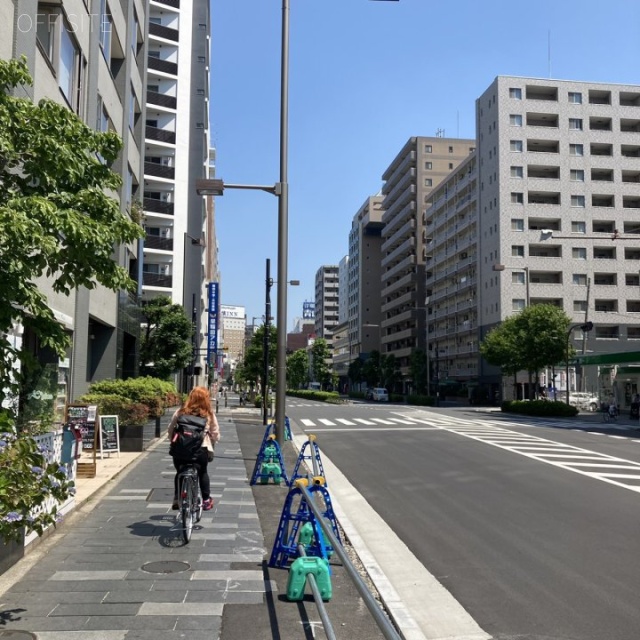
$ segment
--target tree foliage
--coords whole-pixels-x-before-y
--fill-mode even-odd
[[[329,362],[331,355],[327,342],[324,338],[316,338],[311,348],[312,363],[311,363],[314,380],[321,383],[323,386],[331,383],[331,370]]]
[[[428,393],[427,384],[428,386],[428,363],[426,353],[419,349],[412,351],[410,359],[410,373],[413,384],[413,393],[420,395],[424,395]]]
[[[514,375],[519,371],[537,372],[544,368],[556,365],[565,361],[567,346],[567,333],[572,321],[562,309],[554,305],[541,304],[528,307],[516,315],[511,316],[489,332],[480,346],[481,353],[488,363],[500,367],[505,375]],[[569,355],[573,354],[572,346]]]
[[[297,389],[304,388],[308,382],[309,358],[305,349],[300,349],[291,354],[287,359],[287,376],[288,388],[293,389]]]
[[[348,372],[348,376],[352,386],[355,384],[361,384],[364,380],[364,374],[363,370],[364,366],[363,360],[357,358],[349,364]]]
[[[243,380],[252,386],[257,386],[262,380],[264,373],[264,347],[265,325],[261,325],[254,333],[244,358],[242,370]],[[269,324],[269,379],[268,386],[272,388],[275,384],[275,372],[277,348],[277,328]]]
[[[23,60],[0,60],[0,227],[0,346],[0,389],[12,388],[11,372],[17,360],[24,360],[25,353],[16,351],[6,337],[17,322],[36,333],[41,345],[63,354],[70,341],[62,325],[55,319],[44,293],[38,289],[36,279],[46,277],[55,292],[68,296],[77,287],[95,288],[98,283],[112,290],[135,289],[127,271],[113,260],[113,248],[141,237],[142,229],[121,212],[117,201],[106,192],[116,192],[121,186],[120,177],[109,168],[120,152],[121,142],[115,133],[94,131],[67,108],[50,100],[43,99],[36,105],[30,99],[12,96],[13,88],[33,83]]]
[[[146,328],[141,343],[141,371],[143,375],[149,375],[166,380],[173,373],[182,369],[193,360],[192,345],[193,329],[191,321],[187,317],[182,305],[173,304],[168,296],[159,296],[149,301],[143,308],[143,313],[146,319]]]

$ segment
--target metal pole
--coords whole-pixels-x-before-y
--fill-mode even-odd
[[[267,425],[268,414],[267,410],[268,404],[267,395],[268,397],[269,373],[269,352],[270,330],[271,303],[270,300],[270,291],[272,284],[270,273],[270,259],[266,258],[266,285],[264,334],[263,339],[263,355],[264,359],[263,368],[262,393],[263,399],[263,425]]]
[[[277,319],[276,393],[276,414],[275,433],[277,442],[282,446],[284,442],[284,428],[286,412],[286,344],[288,261],[288,102],[288,94],[289,72],[288,68],[289,48],[289,0],[283,0],[282,5],[281,75],[280,150],[280,171],[278,219],[278,258]]]

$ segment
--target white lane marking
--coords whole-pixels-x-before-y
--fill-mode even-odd
[[[350,421],[346,419],[338,418],[337,421],[348,426],[355,426],[355,423]]]
[[[386,420],[379,418],[372,418],[372,419],[374,422],[386,425],[390,425],[394,424],[392,421]]]
[[[359,418],[355,418],[356,421],[365,425],[373,425],[376,423],[371,422],[371,421]]]
[[[391,418],[392,421],[396,423],[409,425],[411,424],[415,424],[415,422],[403,419],[397,418]]]
[[[315,426],[315,424],[312,420],[306,419],[301,419],[300,422],[302,422],[304,426],[311,427]]]
[[[335,426],[335,423],[327,419],[322,419],[322,418],[318,421],[327,426]]]

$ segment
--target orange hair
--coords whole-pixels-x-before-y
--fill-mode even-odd
[[[211,421],[213,421],[213,414],[211,406],[211,402],[208,389],[204,387],[194,387],[185,402],[180,413],[198,416],[207,418]]]

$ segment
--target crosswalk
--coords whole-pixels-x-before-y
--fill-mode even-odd
[[[488,418],[469,419],[424,411],[417,411],[388,415],[384,417],[315,419],[306,418],[296,420],[305,430],[314,429],[314,433],[323,431],[329,433],[344,431],[369,431],[389,429],[396,431],[444,431],[538,461],[636,492],[640,493],[640,463],[576,446],[555,441],[532,434],[512,430],[528,424],[517,420]],[[571,422],[550,419],[542,422],[550,426],[570,428]],[[639,444],[640,440],[629,440]]]

